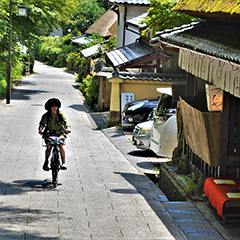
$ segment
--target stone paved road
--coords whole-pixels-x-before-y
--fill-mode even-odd
[[[137,170],[109,140],[101,131],[95,129],[92,125],[75,84],[73,75],[66,73],[62,69],[58,69],[36,62],[35,74],[27,77],[12,95],[11,104],[7,106],[3,100],[0,104],[0,161],[1,165],[0,184],[0,239],[88,239],[92,240],[99,239],[185,239],[183,234],[160,202],[156,200],[152,186],[147,179],[144,174],[140,174]],[[68,171],[60,171],[60,185],[54,190],[49,182],[51,176],[50,172],[43,172],[42,168],[44,153],[44,149],[41,145],[42,141],[37,132],[38,124],[41,116],[44,112],[44,104],[50,97],[58,97],[62,102],[62,109],[72,127],[72,132],[68,139],[66,147]],[[148,193],[148,202],[142,193]],[[142,187],[140,192],[136,186]],[[158,215],[153,211],[157,209]]]

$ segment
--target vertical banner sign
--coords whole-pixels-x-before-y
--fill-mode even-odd
[[[129,103],[130,102],[134,101],[134,93],[121,93],[121,124],[123,125],[122,117],[122,113],[125,106],[125,104]]]

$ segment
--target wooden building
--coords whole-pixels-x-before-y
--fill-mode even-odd
[[[203,19],[200,22],[187,25],[158,33],[158,38],[150,43],[159,46],[165,50],[179,52],[178,66],[187,72],[187,78],[186,101],[181,100],[179,105],[182,113],[183,125],[185,138],[188,149],[187,151],[193,164],[208,176],[229,177],[239,177],[240,161],[240,50],[240,36],[239,27],[240,7],[237,0],[229,1],[221,1],[213,0],[209,5],[209,1],[191,0],[180,0],[175,7],[175,10]]]
[[[135,100],[150,99],[158,96],[157,88],[170,87],[174,84],[183,84],[185,81],[185,72],[177,66],[178,55],[174,53],[166,54],[168,53],[162,51],[159,47],[153,47],[149,46],[149,39],[142,37],[140,37],[137,41],[131,44],[118,48],[106,53],[106,62],[115,69],[115,75],[108,79],[111,84],[110,111],[109,118],[109,124],[112,125],[120,122],[121,116],[121,105],[120,98],[122,93],[133,93],[135,97]]]

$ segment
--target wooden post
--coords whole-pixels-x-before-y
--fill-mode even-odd
[[[111,82],[111,90],[110,107],[109,120],[109,124],[110,126],[113,125],[120,123],[120,87],[120,83],[124,82],[123,81],[122,79],[118,78],[113,78],[108,81]]]
[[[224,92],[223,111],[221,119],[221,125],[220,130],[221,128],[220,137],[220,142],[219,140],[220,145],[219,149],[221,149],[220,156],[219,155],[220,161],[220,167],[221,165],[220,172],[220,177],[225,177],[226,175],[226,168],[227,162],[226,164],[227,159],[228,145],[227,143],[228,139],[228,126],[229,116],[230,98],[230,94],[226,92]]]

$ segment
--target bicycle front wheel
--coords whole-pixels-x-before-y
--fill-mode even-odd
[[[51,162],[52,176],[52,181],[54,188],[56,188],[58,183],[58,159],[59,155],[58,157],[58,152],[56,151],[54,151],[53,155],[52,164]]]

